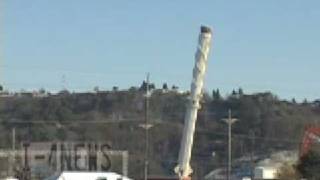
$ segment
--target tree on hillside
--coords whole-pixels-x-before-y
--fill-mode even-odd
[[[174,90],[178,90],[180,88],[178,86],[174,85],[173,84],[171,89]]]
[[[241,88],[239,88],[238,91],[239,96],[243,96],[244,94],[243,89]]]
[[[139,90],[142,91],[146,91],[147,87],[147,82],[144,80],[140,86]]]
[[[148,90],[155,90],[156,88],[156,87],[154,83],[150,83],[148,88],[150,89]]]
[[[213,100],[221,100],[221,96],[218,88],[217,90],[213,90],[212,92],[212,96]]]
[[[131,86],[128,91],[130,92],[134,92],[138,91],[139,88],[134,86]]]
[[[162,87],[163,90],[168,90],[168,86],[167,83],[164,83]]]
[[[149,83],[151,82],[148,83],[144,80],[141,85],[139,89],[141,91],[146,91],[147,90],[147,86],[149,90],[153,90],[157,88],[156,87],[154,83]]]
[[[305,178],[312,180],[319,180],[320,178],[320,170],[319,172],[320,166],[320,153],[315,151],[310,151],[310,152],[303,156],[300,160],[299,164],[297,165],[297,169],[304,179]]]
[[[305,105],[309,104],[308,103],[308,100],[306,98],[304,99],[302,104]]]
[[[39,91],[40,94],[45,94],[46,92],[47,91],[43,88],[40,88]]]
[[[232,92],[232,96],[236,96],[237,94],[235,90],[233,88]]]
[[[99,91],[99,86],[96,86],[93,88],[94,92],[98,93],[100,90]]]

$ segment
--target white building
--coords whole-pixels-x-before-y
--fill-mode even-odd
[[[53,176],[46,179],[47,180],[132,180],[128,178],[119,174],[111,172],[62,172],[61,174],[57,176]]]

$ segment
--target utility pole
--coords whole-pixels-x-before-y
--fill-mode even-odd
[[[30,145],[30,144],[29,140],[28,142],[23,143],[24,151],[24,160],[23,175],[22,180],[29,180],[31,179],[31,175],[29,163],[28,158],[28,149]]]
[[[255,134],[254,130],[252,130],[250,131],[251,143],[251,153],[250,157],[251,173],[251,180],[254,180],[254,165],[255,167],[254,160],[254,156],[255,140]]]
[[[12,129],[12,150],[15,154],[15,150],[16,138],[16,129],[14,126]]]
[[[16,153],[15,148],[16,150],[15,146],[16,142],[15,143],[16,137],[15,139],[16,135],[15,136],[16,132],[16,128],[14,127],[12,127],[12,153],[10,153],[9,164],[10,168],[9,166],[9,174],[13,176],[14,176],[14,171],[15,161]]]
[[[232,151],[232,147],[231,143],[232,145],[231,138],[232,134],[231,127],[232,129],[232,124],[236,122],[239,119],[232,118],[231,110],[229,108],[228,114],[228,118],[222,119],[223,121],[227,123],[228,127],[228,159],[227,176],[227,180],[230,180],[231,178],[231,171],[232,163],[231,165],[232,161],[231,156]]]
[[[65,74],[63,74],[62,77],[61,81],[62,85],[62,89],[63,91],[67,91],[67,83]]]
[[[149,101],[150,94],[149,91],[149,73],[147,74],[146,85],[145,102],[145,153],[144,170],[144,180],[147,180],[148,178],[148,174],[149,158],[148,160],[149,152],[149,129],[151,126],[150,127],[148,123],[148,119]]]
[[[139,125],[141,127],[145,129],[145,149],[144,166],[144,180],[147,180],[148,178],[149,157],[149,129],[154,126],[153,125],[149,123],[149,102],[151,94],[149,87],[150,84],[149,79],[149,74],[148,72],[145,84],[146,85],[145,100],[145,106],[144,113],[145,111],[144,118],[145,118],[144,120],[145,122],[144,123]]]

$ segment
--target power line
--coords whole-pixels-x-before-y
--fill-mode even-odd
[[[138,118],[136,119],[127,119],[107,120],[90,120],[86,121],[82,120],[62,121],[44,120],[26,120],[28,121],[20,120],[14,120],[10,121],[0,120],[0,123],[15,124],[52,124],[54,125],[59,124],[63,125],[80,124],[100,124],[121,123],[127,123],[125,122],[132,123],[140,123],[144,122],[142,118]],[[253,137],[255,140],[263,140],[292,143],[301,143],[301,141],[289,139],[279,138],[259,137],[258,136],[252,137],[251,135],[237,133],[233,133],[233,137],[236,138],[250,139],[251,141]],[[201,129],[197,128],[196,130],[196,134],[199,133],[207,133],[224,136],[228,136],[228,133],[224,133],[214,132],[211,130],[205,129]],[[184,125],[182,124],[171,122],[155,121],[151,121],[152,123],[156,123],[160,125],[171,126],[179,126],[181,129]]]
[[[262,137],[254,136],[255,141],[256,140],[264,140],[275,141],[282,142],[295,143],[299,143],[302,141],[292,140],[293,139],[276,138]],[[212,130],[208,129],[203,129],[197,128],[196,130],[196,134],[199,133],[208,133],[217,135],[228,136],[228,133],[224,133],[216,132]],[[252,139],[253,137],[251,135],[236,133],[232,133],[235,138],[237,138]],[[181,124],[170,122],[161,122],[170,125],[180,126],[182,129],[183,125]]]
[[[62,121],[44,120],[11,120],[13,121],[7,120],[0,120],[0,123],[17,124],[105,124],[114,123],[133,122],[142,122],[142,120],[140,119],[118,119],[114,120],[76,120]]]

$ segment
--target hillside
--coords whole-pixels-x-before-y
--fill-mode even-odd
[[[25,141],[98,141],[110,142],[112,149],[123,150],[128,150],[130,158],[129,174],[134,177],[141,177],[143,173],[144,143],[144,131],[139,125],[144,123],[144,92],[135,87],[125,91],[120,91],[116,89],[112,91],[91,93],[70,93],[66,91],[55,95],[47,95],[43,97],[35,97],[29,94],[23,94],[0,98],[0,116],[1,122],[0,131],[1,135],[0,146],[3,150],[11,147],[11,128],[16,127],[17,145]],[[215,168],[223,165],[226,159],[226,153],[227,127],[220,119],[227,117],[228,108],[232,110],[232,115],[240,120],[233,127],[233,153],[235,158],[249,154],[253,151],[257,154],[266,154],[278,150],[298,150],[304,126],[313,123],[319,122],[320,116],[320,107],[316,102],[310,103],[298,103],[279,100],[276,96],[270,93],[260,93],[247,95],[240,89],[225,97],[221,97],[218,90],[211,93],[205,93],[201,102],[202,106],[199,113],[193,155],[193,169],[200,169],[197,173],[204,174]],[[179,93],[174,90],[155,89],[150,99],[149,120],[154,125],[150,130],[150,174],[172,174],[177,158],[182,131],[187,93]],[[216,154],[213,158],[212,151]]]

